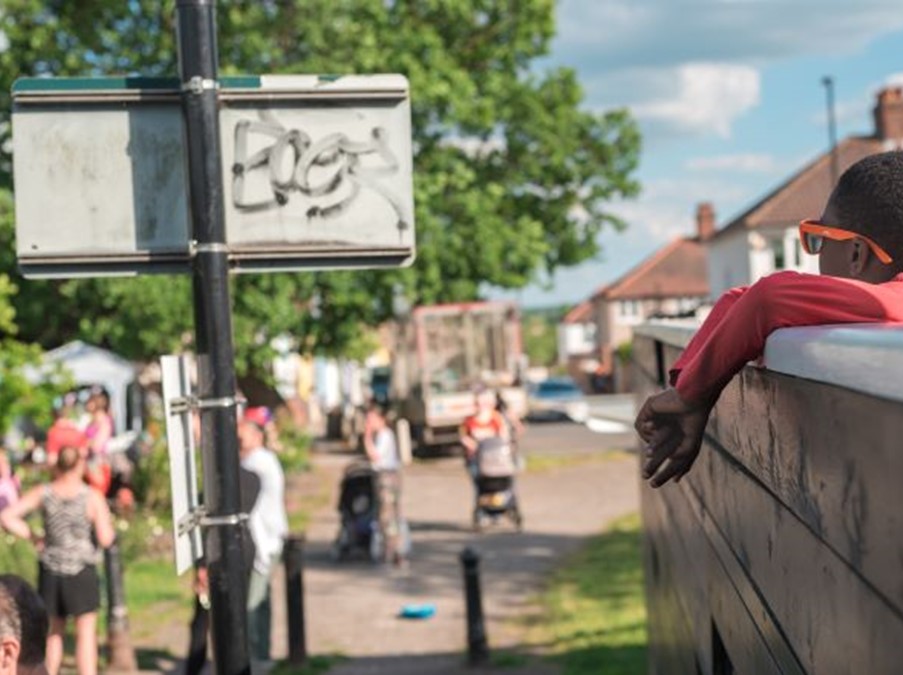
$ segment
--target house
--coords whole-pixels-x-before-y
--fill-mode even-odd
[[[697,236],[678,238],[643,261],[620,278],[596,291],[590,299],[596,327],[596,352],[598,360],[597,378],[611,378],[614,390],[623,391],[629,386],[628,377],[619,375],[620,363],[627,359],[615,359],[617,351],[629,349],[634,327],[650,318],[692,314],[710,296],[707,275],[705,242],[715,233],[715,213],[711,204],[703,203],[698,206],[696,214]]]
[[[851,165],[869,155],[903,147],[903,87],[890,87],[879,92],[874,110],[875,129],[872,135],[847,137],[837,144],[834,152],[826,152],[804,167],[744,212],[716,232],[708,242],[708,277],[713,298],[735,286],[749,284],[777,270],[818,271],[817,257],[804,255],[798,237],[799,220],[820,215],[835,182],[834,158],[838,176]]]
[[[585,300],[568,311],[557,326],[557,352],[559,365],[567,365],[571,360],[589,356],[594,358],[596,342],[596,324],[593,314],[592,302]]]
[[[596,343],[596,323],[593,313],[593,307],[590,300],[584,300],[569,310],[560,321],[556,328],[558,365],[566,368],[569,374],[582,386],[587,390],[592,389],[591,378],[598,366]]]

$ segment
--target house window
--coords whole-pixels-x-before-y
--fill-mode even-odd
[[[784,243],[783,239],[776,240],[771,240],[770,246],[773,256],[774,266],[774,270],[783,270],[786,266]]]
[[[800,240],[796,237],[793,241],[794,261],[794,265],[798,268],[802,266],[802,249]]]
[[[637,300],[623,300],[619,302],[619,315],[623,318],[640,318],[640,302]]]

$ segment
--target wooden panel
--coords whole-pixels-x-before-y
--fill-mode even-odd
[[[861,576],[786,508],[766,489],[721,450],[708,443],[687,480],[756,588],[767,603],[775,620],[807,672],[845,675],[900,672],[901,646],[903,642],[903,618],[878,594],[864,582]]]
[[[903,405],[823,384],[749,368],[729,385],[719,402],[709,432],[820,538],[881,592],[903,616],[903,494],[898,483],[903,474]]]

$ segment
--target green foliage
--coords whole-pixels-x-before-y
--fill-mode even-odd
[[[51,422],[53,400],[70,383],[64,372],[58,371],[40,373],[41,351],[39,346],[20,341],[14,337],[18,334],[16,301],[20,289],[7,273],[0,272],[0,434],[8,429],[18,417],[30,417],[38,426],[47,427]],[[9,193],[0,192],[0,221],[11,221],[12,203]],[[0,254],[1,260],[8,252]],[[32,377],[27,377],[30,369]]]
[[[616,356],[623,365],[629,363],[632,357],[633,349],[632,341],[625,341],[617,346],[616,351]]]
[[[135,494],[136,501],[149,511],[156,513],[167,513],[171,508],[172,501],[171,492],[170,465],[167,446],[164,438],[159,438],[143,453],[135,469],[132,481]]]
[[[550,367],[556,365],[557,355],[557,323],[543,315],[535,314],[525,316],[523,322],[523,344],[531,366]]]
[[[474,299],[486,285],[519,288],[559,267],[579,263],[598,254],[597,236],[603,227],[624,227],[606,207],[612,199],[636,195],[639,187],[632,177],[638,161],[640,140],[637,128],[624,109],[595,113],[582,108],[583,94],[572,69],[538,69],[534,61],[546,55],[555,30],[553,0],[500,3],[483,0],[427,0],[420,2],[373,0],[309,0],[303,3],[241,0],[219,4],[218,40],[222,73],[404,73],[412,89],[418,258],[412,270],[242,276],[233,281],[238,373],[262,372],[270,356],[267,345],[271,337],[285,331],[300,338],[306,349],[335,354],[356,342],[363,328],[390,317],[393,291],[400,287],[415,304]],[[36,0],[6,0],[2,11],[8,48],[0,52],[0,132],[8,135],[9,88],[14,78],[27,75],[175,74],[174,0],[51,2]],[[144,278],[132,280],[79,280],[25,283],[14,300],[24,336],[49,346],[78,336],[104,344],[132,358],[145,358],[173,348],[190,336],[192,317],[188,279]],[[0,220],[0,271],[12,275],[12,222],[8,215]],[[9,155],[0,157],[0,188],[10,188]]]
[[[605,533],[592,539],[587,546],[557,571],[542,599],[546,615],[541,628],[541,639],[551,642],[555,660],[561,663],[564,675],[629,675],[646,672],[646,648],[647,640],[639,516],[632,515],[615,522]]]
[[[9,534],[2,534],[3,541],[0,541],[0,570],[4,573],[15,574],[23,578],[33,585],[36,585],[38,566],[37,553],[33,544],[17,538]]]

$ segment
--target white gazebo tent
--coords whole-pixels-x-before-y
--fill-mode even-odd
[[[129,405],[129,397],[134,395],[132,385],[137,386],[138,369],[135,365],[115,353],[77,340],[45,353],[43,359],[45,366],[61,365],[72,377],[77,386],[102,385],[110,395],[110,412],[113,417],[115,432],[120,433],[126,430],[141,431],[141,416],[140,411]]]

